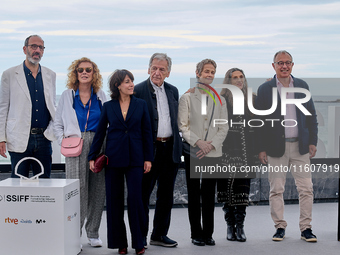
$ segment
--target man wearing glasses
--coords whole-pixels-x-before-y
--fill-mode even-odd
[[[6,158],[6,146],[10,155],[12,171],[12,178],[18,177],[14,173],[15,166],[23,157],[32,157],[36,158],[43,164],[45,174],[40,177],[46,178],[50,177],[52,158],[52,152],[51,141],[55,139],[52,128],[55,115],[56,83],[56,74],[51,70],[39,64],[44,52],[44,42],[40,36],[36,35],[32,35],[26,38],[23,49],[26,57],[24,62],[3,72],[1,80],[0,99],[0,155]],[[39,164],[33,160],[26,160],[21,163],[18,169],[18,174],[28,177],[30,168],[32,169],[34,175],[38,174],[41,170]]]
[[[287,223],[284,219],[284,203],[283,194],[285,186],[287,171],[284,170],[289,168],[295,181],[299,195],[300,213],[299,225],[301,232],[301,239],[310,242],[316,242],[317,238],[312,232],[311,228],[313,197],[313,188],[311,172],[309,170],[310,162],[310,158],[314,157],[316,153],[317,136],[318,126],[314,104],[312,98],[307,102],[302,104],[311,115],[306,115],[298,108],[293,104],[287,104],[285,115],[281,114],[281,108],[282,88],[301,88],[310,90],[306,82],[291,75],[292,69],[294,65],[291,54],[286,51],[279,51],[274,56],[274,62],[272,65],[276,73],[273,79],[263,84],[259,87],[256,102],[256,108],[259,110],[266,110],[271,108],[273,101],[272,97],[273,88],[277,88],[278,101],[276,110],[272,113],[263,117],[263,119],[272,119],[278,121],[268,122],[258,130],[258,144],[259,158],[262,164],[268,164],[268,178],[270,186],[270,192],[269,199],[271,212],[271,216],[275,224],[276,232],[271,240],[276,241],[282,241],[285,236],[285,231]],[[286,95],[286,99],[293,99],[304,98],[306,94],[294,92]],[[275,169],[276,166],[276,170],[270,171],[270,169]]]

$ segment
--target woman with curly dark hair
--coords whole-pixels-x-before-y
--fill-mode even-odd
[[[80,183],[80,226],[82,230],[86,218],[85,228],[90,246],[97,247],[103,246],[101,241],[98,232],[105,201],[105,180],[104,171],[97,173],[91,172],[87,158],[94,135],[98,125],[98,121],[101,113],[103,103],[106,102],[106,98],[105,93],[101,90],[102,86],[102,77],[96,64],[84,56],[83,58],[73,61],[68,70],[67,90],[63,92],[58,104],[54,126],[54,132],[60,145],[64,137],[83,137],[83,145],[81,154],[76,157],[65,157],[66,179],[79,179]]]

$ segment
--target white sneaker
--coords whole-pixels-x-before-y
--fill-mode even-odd
[[[88,238],[89,242],[89,244],[93,247],[102,247],[102,242],[100,238],[94,239],[96,238]]]

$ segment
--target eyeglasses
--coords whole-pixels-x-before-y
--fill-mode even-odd
[[[92,68],[90,67],[86,67],[88,68],[77,68],[77,72],[79,73],[83,73],[84,69],[86,72],[87,73],[91,73],[92,72]]]
[[[280,62],[275,62],[273,63],[277,64],[282,67],[282,65],[283,67],[285,63],[287,65],[285,66],[290,66],[294,63],[292,61],[288,61],[284,62],[282,61],[278,61]]]
[[[43,46],[35,44],[30,44],[32,45],[26,45],[29,46],[34,50],[35,50],[39,47],[40,50],[42,51],[46,48]]]

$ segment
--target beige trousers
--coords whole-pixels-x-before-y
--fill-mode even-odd
[[[285,189],[286,175],[289,168],[294,178],[299,196],[300,215],[299,224],[301,232],[308,228],[311,228],[313,197],[313,187],[311,173],[308,167],[310,164],[309,154],[301,155],[299,152],[299,142],[286,142],[286,147],[285,154],[281,157],[272,157],[268,156],[268,166],[277,167],[272,171],[268,170],[268,178],[270,185],[270,189],[269,202],[270,204],[271,216],[275,224],[275,228],[281,228],[286,229],[287,223],[284,219],[284,204],[283,193]]]

